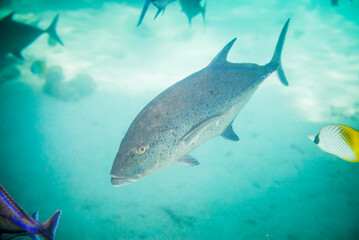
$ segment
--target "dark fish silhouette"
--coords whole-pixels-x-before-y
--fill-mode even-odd
[[[339,0],[331,0],[331,4],[334,6],[339,6]],[[350,2],[354,2],[351,0],[350,0]]]
[[[59,37],[56,32],[56,26],[59,18],[59,14],[56,15],[51,24],[46,30],[43,30],[29,25],[14,21],[12,18],[15,13],[14,11],[0,20],[0,53],[4,54],[11,53],[20,59],[24,59],[22,55],[21,56],[21,51],[35,41],[38,37],[44,33],[48,33],[50,37],[54,40],[58,42],[62,45],[64,45]]]
[[[159,13],[164,12],[167,5],[175,1],[176,0],[145,0],[145,3],[143,8],[138,22],[137,27],[141,24],[144,17],[147,11],[150,4],[151,3],[157,7],[158,9],[158,10],[154,18],[155,20],[159,14]]]
[[[42,237],[46,240],[54,240],[55,233],[61,213],[60,209],[49,219],[44,223],[38,222],[38,212],[34,213],[32,217],[30,216],[24,211],[21,208],[12,198],[0,183],[0,239],[4,239],[2,234],[11,234],[16,236],[5,239],[12,239],[18,236],[28,236],[34,239],[39,239],[38,236]]]
[[[225,46],[207,67],[191,75],[171,86],[156,97],[140,112],[132,123],[121,143],[113,164],[111,172],[111,183],[115,186],[120,186],[132,183],[176,162],[187,165],[195,165],[199,164],[197,160],[187,154],[198,146],[212,138],[220,135],[229,140],[238,141],[238,136],[233,132],[232,123],[236,117],[263,81],[276,70],[283,85],[288,85],[281,63],[281,54],[289,22],[289,18],[281,32],[271,61],[263,66],[250,63],[232,63],[227,61],[227,55],[236,39],[234,39]]]
[[[201,13],[204,21],[205,21],[206,1],[202,7],[200,3],[202,1],[200,0],[179,0],[183,12],[187,15],[189,22],[190,25],[191,23],[192,18]]]

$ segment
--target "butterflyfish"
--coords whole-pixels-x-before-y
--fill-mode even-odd
[[[333,125],[328,125],[322,128],[317,134],[309,136],[307,137],[311,140],[321,149],[326,152],[330,153],[350,162],[359,162],[359,131],[351,127],[339,124],[331,124]]]

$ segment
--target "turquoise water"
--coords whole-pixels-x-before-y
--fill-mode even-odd
[[[318,239],[359,239],[359,164],[344,161],[317,148],[307,137],[329,123],[341,123],[359,129],[359,3],[342,0],[336,8],[328,1],[207,1],[205,25],[200,15],[193,18],[191,27],[178,2],[170,3],[163,15],[152,21],[157,9],[151,5],[140,27],[136,26],[144,1],[76,1],[46,1],[35,3],[23,0],[5,4],[0,10],[0,17],[16,9],[15,20],[46,29],[57,12],[61,13],[56,31],[66,46],[49,46],[45,34],[23,51],[24,61],[12,58],[1,65],[12,74],[0,75],[0,181],[12,196],[29,214],[39,210],[42,223],[58,209],[63,211],[56,234],[56,239]],[[109,173],[120,143],[132,121],[143,107],[158,94],[176,82],[208,65],[217,53],[234,37],[238,38],[227,58],[232,62],[250,62],[265,64],[270,60],[281,28],[290,16],[291,20],[283,50],[282,61],[290,86],[285,87],[280,84],[276,74],[272,74],[260,87],[236,119],[233,126],[240,139],[239,143],[216,137],[190,153],[202,164],[192,167],[174,164],[130,185],[115,188],[111,185]],[[55,94],[45,93],[43,89],[47,77],[35,75],[30,71],[32,63],[37,60],[44,60],[48,67],[58,66],[62,69],[65,81],[75,80],[80,73],[90,76],[94,83],[89,91],[87,81],[78,82]]]

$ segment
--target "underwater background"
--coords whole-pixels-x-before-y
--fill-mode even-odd
[[[58,209],[63,210],[55,239],[314,239],[359,239],[359,164],[348,162],[320,150],[307,136],[316,133],[326,124],[341,123],[359,129],[359,1],[340,0],[335,7],[329,0],[271,1],[207,0],[205,22],[200,14],[194,17],[191,26],[178,1],[168,5],[164,14],[153,21],[157,9],[151,4],[141,25],[136,27],[144,1],[101,1],[97,0],[65,1],[1,0],[0,18],[15,10],[14,20],[46,29],[56,14],[60,13],[57,32],[65,46],[49,46],[47,36],[43,35],[23,51],[24,61],[11,56],[0,64],[0,181],[20,206],[30,214],[39,210],[41,223],[45,221]],[[120,143],[132,121],[144,106],[158,94],[178,81],[208,65],[220,50],[235,37],[239,37],[228,56],[228,61],[266,64],[272,56],[281,29],[287,18],[291,19],[282,55],[282,63],[289,83],[289,87],[281,86],[276,73],[268,77],[234,121],[233,126],[241,141],[233,142],[217,137],[202,145],[190,153],[202,164],[192,167],[174,164],[130,185],[114,188],[110,182],[110,170]],[[60,91],[48,90],[49,77],[34,74],[31,68],[35,61],[45,62],[52,69],[54,78],[59,77],[68,84]]]

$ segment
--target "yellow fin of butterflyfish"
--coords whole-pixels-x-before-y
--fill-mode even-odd
[[[335,126],[338,126],[340,129],[340,135],[343,139],[353,151],[355,156],[355,159],[349,159],[343,158],[344,160],[352,162],[359,162],[359,132],[353,128],[349,127],[350,126],[340,125],[339,124]]]

